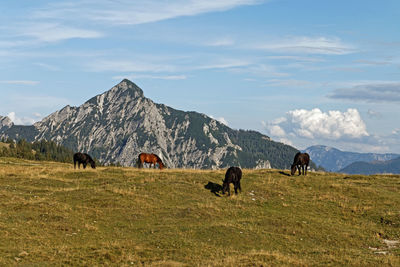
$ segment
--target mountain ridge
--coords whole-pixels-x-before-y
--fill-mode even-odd
[[[89,152],[105,163],[117,162],[126,166],[134,166],[139,152],[150,152],[158,154],[168,167],[189,168],[222,168],[232,165],[237,165],[248,168],[288,168],[298,150],[290,146],[273,141],[267,136],[255,131],[234,130],[216,120],[198,112],[177,110],[163,104],[159,104],[144,96],[143,90],[131,81],[124,79],[109,90],[91,98],[78,107],[66,106],[59,110],[52,113],[40,121],[31,126],[21,126],[13,125],[8,128],[4,127],[0,128],[0,136],[17,139],[22,138],[32,141],[44,139],[54,141],[77,151]]]
[[[339,171],[340,173],[355,174],[365,174],[363,175],[380,174],[389,173],[396,174],[400,174],[400,157],[394,159],[385,161],[381,161],[363,162],[362,161],[354,162]]]
[[[303,151],[309,153],[312,159],[317,165],[322,166],[325,170],[330,171],[337,172],[349,165],[355,162],[364,162],[381,161],[385,161],[400,157],[400,154],[390,153],[381,154],[377,153],[362,153],[354,152],[342,151],[336,148],[320,145],[310,146]]]

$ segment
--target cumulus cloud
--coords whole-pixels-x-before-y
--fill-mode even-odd
[[[211,115],[210,116],[211,118],[216,120],[225,125],[228,126],[228,121],[223,117],[215,117]]]
[[[342,88],[334,90],[328,97],[335,99],[343,99],[353,101],[361,101],[374,103],[379,102],[400,102],[400,82],[371,82],[367,83],[356,85],[346,88]]]
[[[345,112],[337,111],[332,111],[324,112],[317,108],[311,110],[299,109],[287,112],[285,117],[280,118],[270,123],[265,123],[265,126],[270,135],[282,138],[291,136],[309,139],[323,139],[328,140],[351,139],[359,139],[369,136],[366,126],[357,109],[349,109]]]
[[[41,115],[37,113],[33,114],[35,118],[25,117],[21,117],[17,116],[15,112],[9,112],[7,116],[14,124],[19,125],[31,125],[35,123],[35,122],[39,120],[40,116]]]

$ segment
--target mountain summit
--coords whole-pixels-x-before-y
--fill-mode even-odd
[[[30,141],[43,139],[55,141],[76,151],[88,152],[105,163],[117,162],[126,166],[134,166],[139,153],[144,152],[157,153],[168,167],[191,168],[224,168],[232,165],[236,165],[248,168],[285,168],[289,167],[297,150],[292,147],[272,141],[269,137],[254,131],[234,130],[219,122],[203,114],[176,110],[162,104],[158,104],[145,97],[142,90],[134,83],[125,79],[109,90],[92,98],[78,107],[67,106],[31,126],[13,126],[0,128],[0,136],[17,139],[24,138]]]

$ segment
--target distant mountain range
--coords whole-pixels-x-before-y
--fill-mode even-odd
[[[393,166],[399,162],[397,160],[390,162],[400,156],[400,154],[386,153],[388,154],[368,153],[363,153],[347,152],[331,147],[319,145],[317,146],[312,146],[303,151],[310,154],[311,159],[319,166],[322,166],[325,170],[333,172],[358,173],[359,174],[370,174],[372,170],[377,170],[377,173],[387,172],[392,173],[390,170],[397,170]]]
[[[339,172],[350,174],[363,174],[367,175],[372,174],[379,174],[386,173],[399,174],[400,172],[400,157],[397,158],[392,160],[384,161],[362,162],[355,162],[340,170]]]
[[[88,152],[104,163],[119,163],[126,166],[135,166],[138,154],[142,152],[149,152],[158,154],[167,166],[174,168],[223,168],[233,165],[249,168],[289,168],[298,149],[278,142],[272,141],[269,137],[255,131],[235,130],[203,114],[177,110],[162,104],[158,104],[145,97],[142,90],[134,83],[126,79],[104,93],[94,97],[78,107],[67,106],[31,126],[22,126],[14,125],[9,118],[0,116],[0,137],[16,139],[25,139],[30,142],[43,139],[56,142],[76,151]]]

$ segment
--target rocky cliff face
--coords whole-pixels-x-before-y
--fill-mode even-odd
[[[0,131],[3,130],[5,130],[11,128],[13,125],[12,121],[6,116],[5,117],[1,116],[0,117]]]
[[[90,153],[105,163],[116,162],[126,166],[135,166],[139,152],[148,152],[158,154],[166,165],[173,168],[222,168],[232,165],[237,165],[249,168],[265,168],[269,167],[284,168],[289,166],[292,159],[297,150],[291,147],[271,141],[268,137],[252,131],[236,131],[205,115],[195,112],[184,112],[156,103],[145,97],[142,90],[129,80],[124,80],[108,91],[92,98],[82,105],[78,107],[67,106],[33,125],[34,129],[30,128],[24,128],[28,139],[38,140],[42,139],[53,140],[77,151],[82,151]],[[17,131],[11,126],[3,131],[3,136],[9,136],[14,138]],[[24,138],[24,133],[17,133],[19,138]]]

